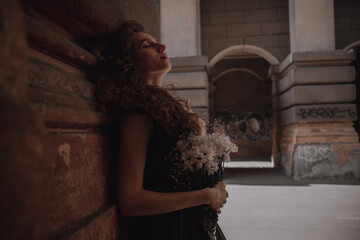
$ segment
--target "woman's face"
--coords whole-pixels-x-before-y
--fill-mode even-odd
[[[165,52],[164,52],[166,48],[165,45],[158,43],[151,35],[144,33],[135,33],[132,38],[133,47],[132,52],[133,50],[133,58],[136,66],[144,71],[149,74],[166,73],[171,70],[171,65],[169,60]]]

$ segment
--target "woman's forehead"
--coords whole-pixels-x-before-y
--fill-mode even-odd
[[[137,33],[135,33],[132,38],[134,42],[139,42],[139,43],[145,40],[150,40],[148,41],[156,42],[156,39],[149,34],[141,32]]]

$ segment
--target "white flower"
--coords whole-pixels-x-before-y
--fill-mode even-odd
[[[194,167],[200,169],[204,166],[209,175],[214,174],[219,168],[219,158],[223,158],[223,162],[230,162],[229,152],[235,152],[238,150],[236,145],[232,143],[229,137],[221,133],[213,133],[200,136],[195,135],[191,135],[187,138],[179,141],[177,144],[176,149],[180,151],[182,155],[181,158],[184,162],[184,170],[188,169],[193,171]]]
[[[210,162],[206,162],[205,167],[208,173],[208,175],[211,175],[215,173],[219,168],[217,162],[213,161],[208,161]]]
[[[184,161],[184,168],[185,170],[188,169],[191,171],[193,171],[193,163],[190,161]]]
[[[225,154],[223,158],[223,161],[226,162],[230,162],[230,158],[229,154]]]
[[[199,156],[200,157],[206,160],[203,161],[208,161],[214,158],[216,154],[216,151],[212,148],[208,146],[210,145],[204,145],[206,144],[202,145],[201,145],[197,147],[198,152],[200,153]]]
[[[184,152],[188,150],[188,147],[185,141],[178,141],[177,144],[176,149],[180,151],[180,152]]]

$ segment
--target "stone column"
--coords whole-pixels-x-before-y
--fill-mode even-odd
[[[209,120],[208,85],[208,79],[206,70],[207,60],[207,56],[201,56],[200,31],[200,5],[199,0],[160,0],[161,28],[161,40],[167,47],[166,51],[172,63],[173,67],[171,72],[167,74],[164,80],[164,84],[174,84],[175,89],[174,94],[184,99],[189,99],[194,110],[205,120]]]
[[[359,138],[353,126],[353,122],[356,118],[356,108],[354,101],[356,97],[354,81],[355,77],[354,67],[348,66],[354,56],[344,50],[335,50],[333,0],[289,0],[291,53],[281,64],[272,68],[273,86],[273,100],[275,124],[276,144],[274,148],[277,152],[277,164],[282,166],[286,170],[287,174],[293,176],[297,179],[323,179],[327,178],[346,179],[360,179],[360,149]]]
[[[335,50],[334,14],[333,0],[289,0],[289,10],[290,32],[290,40],[291,52],[321,51],[330,51]]]

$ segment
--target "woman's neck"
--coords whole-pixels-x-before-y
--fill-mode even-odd
[[[160,74],[148,74],[146,78],[146,80],[149,85],[156,86],[160,87],[162,84],[163,79],[165,75],[164,73]]]

